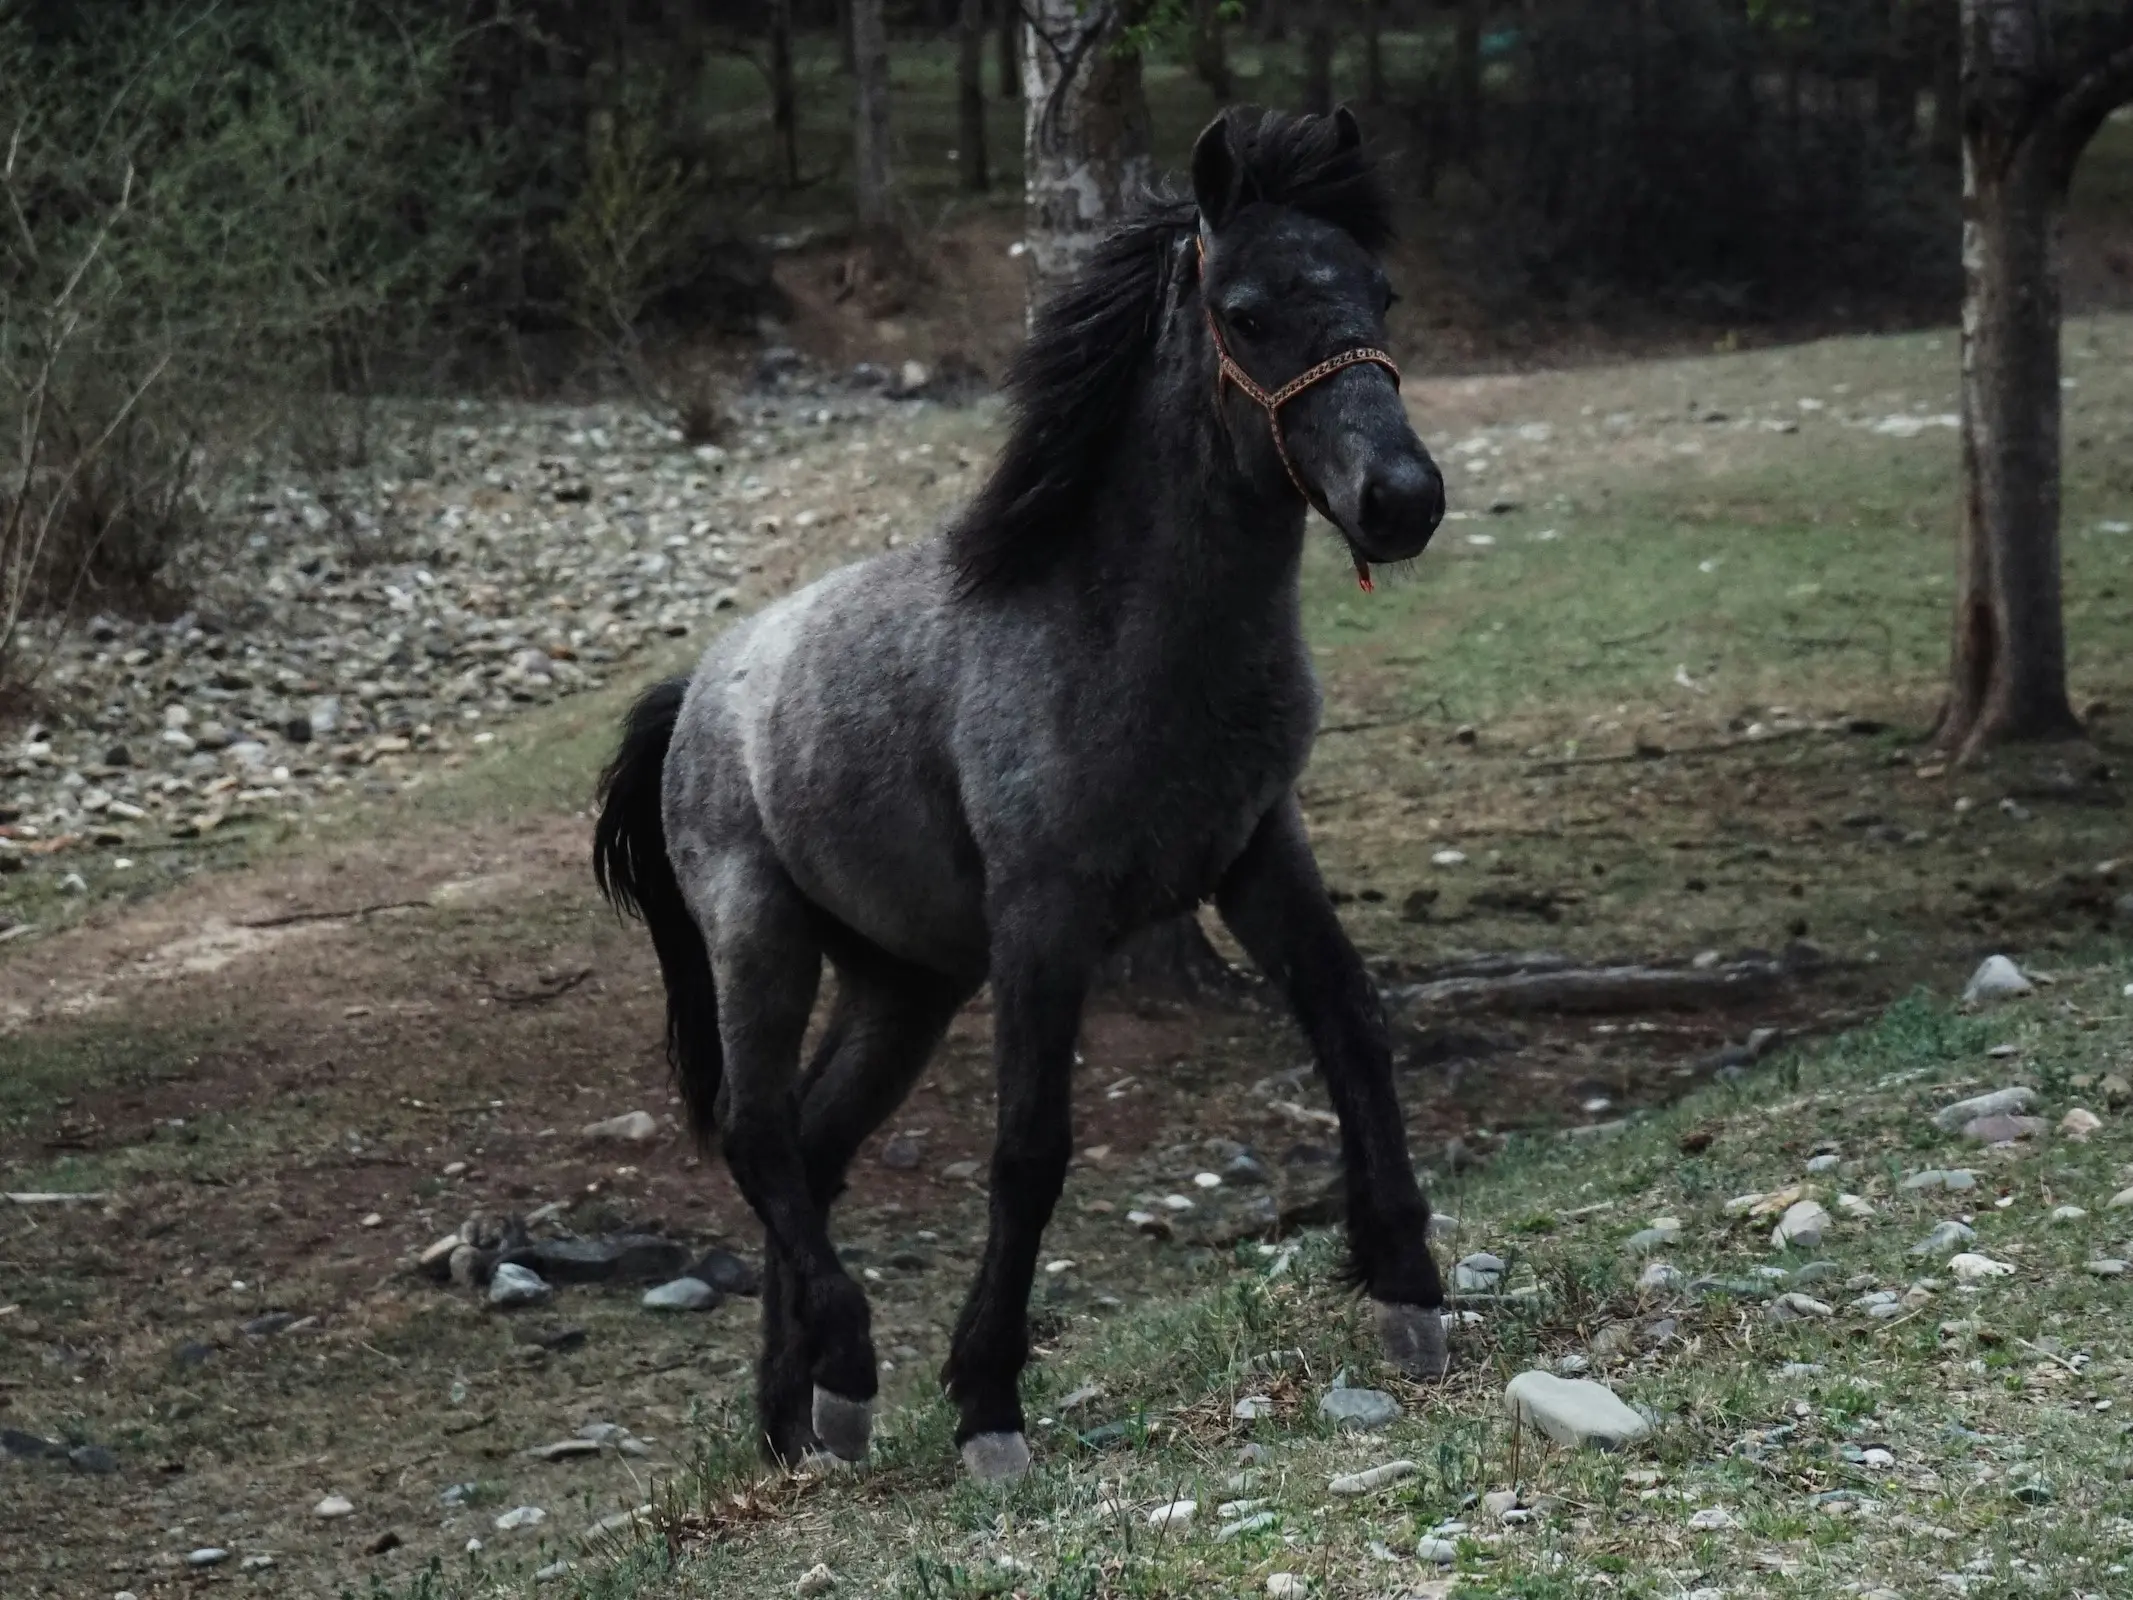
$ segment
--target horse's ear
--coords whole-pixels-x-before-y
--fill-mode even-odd
[[[1239,169],[1235,152],[1230,140],[1229,118],[1219,114],[1199,135],[1192,154],[1191,173],[1195,201],[1205,227],[1219,230],[1236,206],[1239,183]]]
[[[1335,107],[1332,113],[1337,137],[1337,148],[1343,152],[1353,151],[1362,145],[1363,135],[1359,123],[1351,109],[1344,103]]]

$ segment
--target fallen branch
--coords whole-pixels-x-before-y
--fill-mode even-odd
[[[380,912],[403,909],[429,909],[431,904],[428,900],[405,900],[371,904],[347,909],[292,912],[264,918],[244,921],[237,925],[251,929],[267,929],[316,922],[353,920]]]
[[[1407,1014],[1466,1014],[1488,1011],[1608,1014],[1720,1009],[1762,999],[1783,985],[1795,972],[1778,960],[1748,960],[1703,970],[1634,965],[1546,968],[1497,976],[1456,977],[1414,984],[1392,991],[1390,998]]]
[[[109,1196],[103,1191],[87,1192],[10,1192],[5,1194],[6,1200],[19,1205],[27,1206],[98,1202],[106,1200]]]

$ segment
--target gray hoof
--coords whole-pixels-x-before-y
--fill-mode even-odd
[[[961,1446],[961,1456],[966,1469],[974,1481],[987,1485],[1011,1483],[1026,1475],[1031,1463],[1031,1454],[1023,1433],[994,1432],[975,1435]]]
[[[1386,1355],[1408,1378],[1418,1381],[1435,1381],[1444,1378],[1449,1366],[1448,1342],[1441,1309],[1376,1301],[1376,1318],[1381,1345]]]
[[[867,1457],[871,1431],[871,1402],[847,1399],[817,1385],[813,1390],[812,1425],[817,1439],[827,1453],[847,1462],[859,1462]]]

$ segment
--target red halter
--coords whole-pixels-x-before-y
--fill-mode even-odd
[[[1321,499],[1308,487],[1287,450],[1279,415],[1282,405],[1336,372],[1357,364],[1375,364],[1390,373],[1397,389],[1401,379],[1398,367],[1386,351],[1365,346],[1342,352],[1311,368],[1271,392],[1251,378],[1229,353],[1210,305],[1204,304],[1205,260],[1204,242],[1196,236],[1195,244],[1203,287],[1203,305],[1218,364],[1216,394],[1219,408],[1224,383],[1232,383],[1267,414],[1273,444],[1292,484],[1312,508],[1333,521]],[[1375,592],[1368,562],[1351,552],[1361,591]]]

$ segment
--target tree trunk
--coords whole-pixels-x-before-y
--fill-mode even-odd
[[[1455,30],[1453,75],[1454,135],[1459,159],[1470,164],[1480,155],[1481,143],[1482,88],[1481,43],[1487,8],[1485,0],[1460,0]]]
[[[2061,450],[2061,234],[2076,145],[2052,102],[2058,86],[2045,24],[2031,0],[1963,0],[1964,299],[1962,325],[1962,492],[1958,595],[1954,620],[1950,692],[1935,739],[1942,748],[1964,759],[2000,742],[2080,736],[2067,692],[2059,546]]]
[[[1384,0],[1364,0],[1364,76],[1363,101],[1369,107],[1383,106],[1387,98],[1382,37]]]
[[[1023,24],[1020,0],[999,0],[999,22],[997,32],[997,64],[999,83],[999,98],[1010,101],[1018,98],[1021,92],[1021,63]]]
[[[857,0],[835,0],[835,25],[839,49],[839,68],[848,74],[856,72],[856,61],[854,23],[854,6]]]
[[[1191,21],[1190,56],[1194,73],[1206,86],[1219,106],[1228,103],[1234,96],[1234,82],[1228,62],[1219,0],[1193,0]]]
[[[1131,202],[1147,190],[1151,174],[1149,116],[1143,95],[1140,56],[1120,47],[1127,28],[1141,17],[1132,0],[1027,0],[1024,56],[1026,233],[1031,308],[1080,272],[1098,242],[1119,223]]]
[[[1312,0],[1304,39],[1305,75],[1303,97],[1305,109],[1321,115],[1331,112],[1334,102],[1332,75],[1334,48],[1333,0]]]
[[[851,0],[851,34],[856,84],[855,143],[855,194],[858,225],[862,246],[871,247],[895,232],[890,190],[889,111],[889,59],[882,0]]]
[[[769,22],[770,72],[772,91],[772,121],[781,184],[788,189],[797,187],[799,179],[796,106],[792,53],[792,0],[770,0]]]
[[[959,105],[958,157],[963,189],[972,192],[984,192],[989,186],[986,140],[985,103],[982,76],[985,37],[983,0],[960,0],[959,15],[958,99]]]
[[[1287,0],[1262,0],[1260,7],[1260,30],[1262,41],[1269,44],[1284,42],[1287,37]]]

